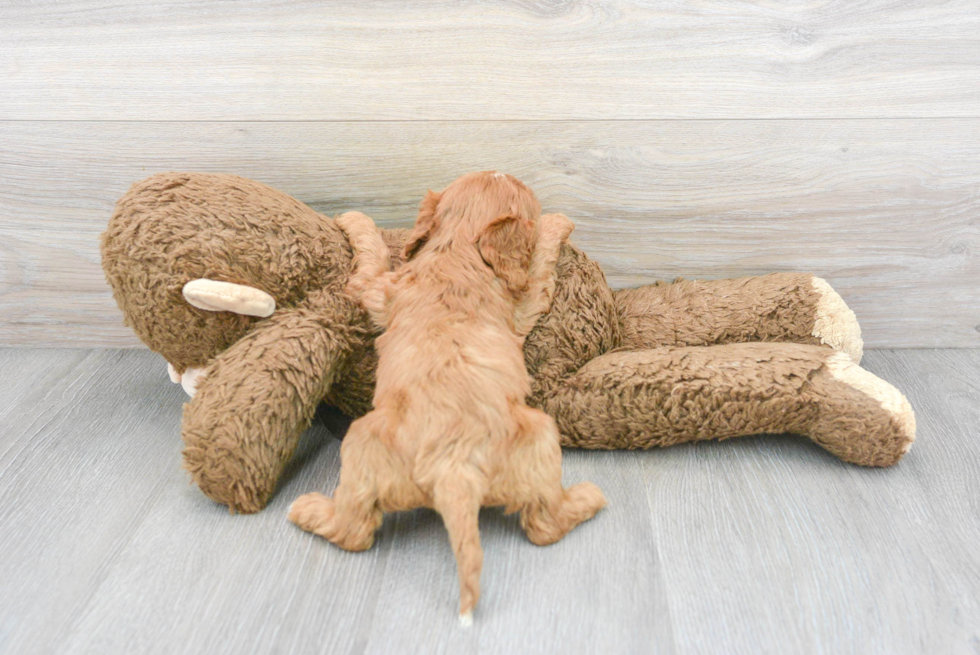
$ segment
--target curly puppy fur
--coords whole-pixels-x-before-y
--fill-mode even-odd
[[[479,598],[482,561],[477,515],[481,505],[504,506],[508,512],[521,511],[521,524],[533,544],[551,544],[606,505],[602,492],[590,483],[562,488],[560,438],[554,419],[524,402],[531,389],[522,351],[523,341],[541,313],[550,306],[559,247],[571,231],[571,222],[562,215],[540,216],[540,207],[531,190],[513,177],[490,171],[463,176],[440,194],[428,192],[403,253],[408,263],[392,273],[386,245],[369,217],[353,211],[336,219],[355,251],[354,270],[347,291],[361,302],[375,323],[387,330],[376,342],[379,358],[373,411],[353,423],[342,446],[341,481],[332,499],[312,493],[296,499],[289,514],[292,521],[350,551],[369,548],[385,512],[432,506],[443,517],[457,561],[460,584],[460,616],[467,621]]]

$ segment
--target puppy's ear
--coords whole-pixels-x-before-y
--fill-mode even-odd
[[[527,289],[530,264],[535,242],[535,225],[527,219],[505,214],[495,219],[487,226],[478,238],[477,245],[484,262],[504,281],[509,291],[515,295]]]
[[[437,226],[436,216],[436,210],[441,194],[428,190],[420,205],[417,221],[403,249],[403,261],[409,261],[428,240]]]

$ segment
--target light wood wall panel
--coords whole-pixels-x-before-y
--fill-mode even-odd
[[[805,269],[827,278],[857,312],[869,347],[980,347],[980,119],[901,120],[438,122],[191,122],[0,122],[0,344],[129,346],[137,343],[122,323],[99,268],[98,239],[118,197],[134,182],[156,171],[175,170],[226,172],[249,176],[289,192],[325,214],[361,208],[385,226],[409,226],[426,187],[440,188],[465,171],[494,168],[517,174],[536,190],[546,210],[566,212],[578,225],[573,240],[603,265],[612,286],[630,286],[676,276],[713,278]]]
[[[191,2],[65,0],[54,2],[5,0],[0,6],[0,119],[238,120],[795,118],[804,117],[980,117],[980,11],[975,0],[821,0],[814,2],[744,2],[721,0],[698,2],[559,2],[530,0],[477,2],[375,2],[225,1]]]

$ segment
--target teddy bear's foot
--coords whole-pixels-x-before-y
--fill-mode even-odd
[[[863,342],[859,324],[854,313],[846,304],[839,294],[823,278],[813,277],[811,283],[818,298],[815,311],[812,335],[822,343],[849,355],[856,363],[860,363],[863,353]]]
[[[841,459],[866,466],[889,466],[897,462],[910,448],[915,439],[916,426],[913,408],[898,389],[859,366],[844,352],[836,352],[829,356],[823,371],[813,378],[813,388],[820,396],[820,411],[809,436]]]

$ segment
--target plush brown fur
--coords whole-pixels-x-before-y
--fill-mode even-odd
[[[456,556],[460,582],[460,615],[469,617],[479,598],[482,556],[477,521],[481,505],[502,506],[521,513],[521,523],[532,543],[551,544],[606,504],[601,491],[589,482],[562,488],[560,437],[552,417],[523,403],[531,388],[522,353],[522,341],[540,313],[550,305],[558,249],[571,230],[571,222],[560,214],[541,217],[539,205],[529,189],[513,177],[487,172],[461,177],[437,197],[427,196],[405,251],[411,261],[392,273],[386,247],[370,218],[354,211],[336,219],[354,249],[354,269],[348,289],[385,333],[377,341],[379,360],[373,410],[351,425],[341,451],[341,482],[331,499],[315,492],[296,499],[290,511],[290,520],[350,551],[369,548],[383,512],[433,507],[442,515]]]
[[[230,175],[164,173],[135,184],[119,202],[102,238],[103,268],[126,321],[150,348],[160,353],[178,369],[208,366],[195,397],[184,408],[185,463],[204,492],[238,512],[256,512],[265,505],[297,442],[321,400],[357,417],[370,410],[377,358],[373,343],[379,332],[362,309],[344,292],[352,262],[351,248],[334,220],[263,184]],[[852,383],[862,376],[831,374],[833,357],[842,350],[860,358],[860,339],[854,317],[831,289],[809,274],[783,273],[734,280],[686,281],[611,292],[598,265],[569,243],[559,253],[553,303],[524,341],[524,355],[532,386],[528,404],[546,411],[559,423],[563,445],[596,448],[633,448],[753,434],[792,432],[808,436],[844,460],[868,466],[887,466],[899,461],[915,436],[907,403],[883,401],[895,388]],[[265,320],[197,309],[180,296],[184,283],[202,277],[246,284],[271,293],[278,304],[274,314]],[[407,230],[381,230],[394,268],[401,265]]]

